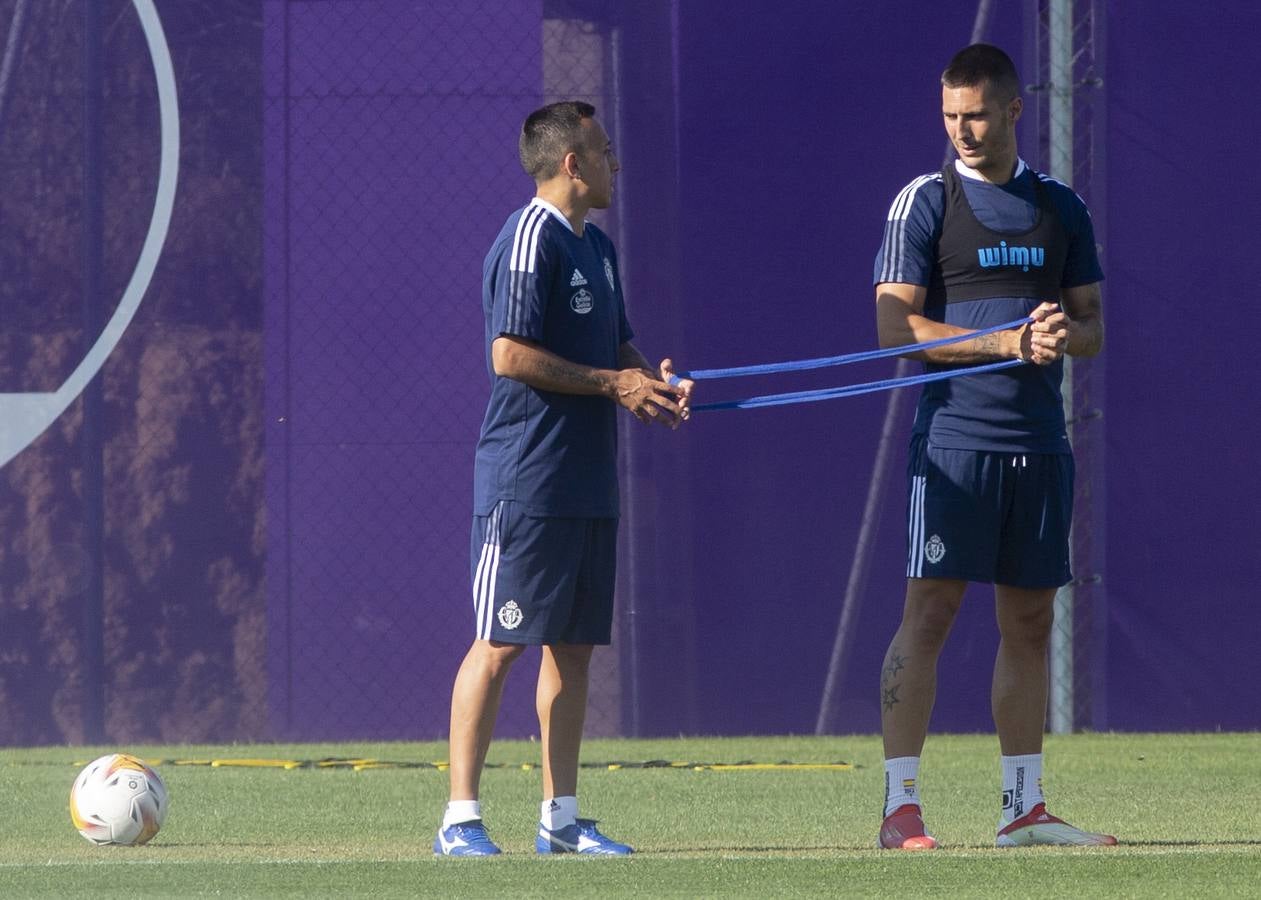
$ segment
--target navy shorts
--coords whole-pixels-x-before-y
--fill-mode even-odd
[[[617,518],[534,517],[526,514],[512,501],[500,501],[489,516],[474,516],[471,540],[471,558],[477,639],[532,645],[560,643],[605,645],[611,642],[616,571]]]
[[[912,438],[908,467],[908,577],[955,579],[1028,588],[1056,588],[1070,582],[1069,539],[1073,503],[1074,463],[1070,454],[1031,454],[947,449],[931,446],[926,436],[916,435]]]

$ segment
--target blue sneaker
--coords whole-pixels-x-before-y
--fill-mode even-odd
[[[633,850],[630,846],[617,842],[600,833],[596,828],[596,820],[579,818],[576,823],[553,831],[548,829],[540,823],[536,845],[536,850],[539,854],[572,853],[595,855],[623,855],[632,854]]]
[[[433,854],[443,856],[468,857],[497,855],[502,852],[490,839],[482,820],[476,819],[441,828],[433,844]]]

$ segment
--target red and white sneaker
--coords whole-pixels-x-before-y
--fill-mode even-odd
[[[878,847],[884,849],[929,850],[937,847],[937,840],[926,832],[920,807],[913,804],[907,804],[898,808],[884,819],[878,837]]]
[[[1116,837],[1107,834],[1086,832],[1073,826],[1046,812],[1045,804],[1039,803],[1024,815],[997,831],[996,845],[1001,848],[1006,847],[1041,845],[1068,846],[1109,846],[1118,844]]]

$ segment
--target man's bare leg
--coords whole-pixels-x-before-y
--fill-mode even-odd
[[[576,796],[580,747],[582,738],[587,703],[590,660],[594,649],[592,645],[555,644],[544,646],[536,694],[536,703],[542,743],[543,783],[543,799]]]
[[[477,639],[466,655],[456,676],[452,697],[449,756],[450,800],[478,800],[480,778],[493,733],[504,685],[511,666],[524,650],[524,646]]]
[[[1048,692],[1048,648],[1053,620],[1054,589],[1027,589],[1004,585],[995,585],[996,611],[1000,641],[994,669],[991,695],[993,716],[1003,756],[1041,754],[1045,727]]]
[[[968,582],[946,579],[909,579],[901,623],[886,653],[880,679],[881,714],[885,758],[917,757],[921,754],[935,697],[937,660],[959,609]]]
[[[992,686],[992,708],[1001,746],[1004,808],[1000,816],[997,843],[1000,847],[1033,845],[1096,846],[1117,844],[1114,836],[1081,830],[1047,813],[1041,785],[1043,739],[1048,698],[1048,648],[1053,625],[1055,589],[1027,589],[996,584],[996,610],[1000,639]]]
[[[902,621],[888,649],[881,674],[880,694],[885,757],[885,815],[878,838],[879,846],[892,849],[924,850],[936,847],[936,839],[928,834],[923,822],[918,785],[918,767],[935,698],[938,658],[958,612],[967,582],[948,579],[908,579]]]

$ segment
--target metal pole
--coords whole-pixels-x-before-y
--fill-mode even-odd
[[[1049,11],[1049,175],[1070,186],[1073,178],[1073,0],[1050,0]],[[1073,730],[1074,686],[1073,656],[1074,604],[1074,588],[1071,582],[1057,591],[1054,603],[1054,621],[1050,649],[1050,730],[1054,733],[1067,733]],[[1069,440],[1073,443],[1074,402],[1072,360],[1065,355],[1063,362],[1063,405]],[[1070,567],[1074,561],[1070,543]]]
[[[639,493],[641,489],[635,478],[641,450],[637,436],[630,431],[624,417],[619,416],[619,444],[621,448],[621,481],[628,489],[623,492],[621,526],[628,538],[624,572],[627,590],[625,599],[618,598],[626,609],[625,622],[626,645],[620,658],[625,660],[627,672],[616,681],[625,691],[625,697],[620,698],[624,725],[620,730],[636,738],[642,734],[641,655],[641,611],[639,605],[643,589],[640,578],[641,564],[634,554],[640,539]],[[617,142],[620,146],[627,133],[622,103],[621,30],[615,27],[611,30],[607,46],[612,86],[601,99],[611,106],[611,117]],[[617,218],[617,247],[622,258],[631,258],[630,243],[626,235],[625,217],[619,214]],[[622,280],[623,291],[631,287],[628,273]]]
[[[4,117],[12,76],[21,47],[21,41],[30,0],[18,0],[10,24],[3,57],[0,61],[0,133],[2,133]]]
[[[99,371],[82,394],[83,544],[87,567],[83,603],[83,740],[92,744],[105,742],[104,545],[103,375]],[[104,230],[103,207],[103,0],[84,0],[83,11],[84,40],[82,62],[84,108],[83,143],[82,265],[83,289],[82,316],[84,353],[92,347],[103,327],[103,250]]]

